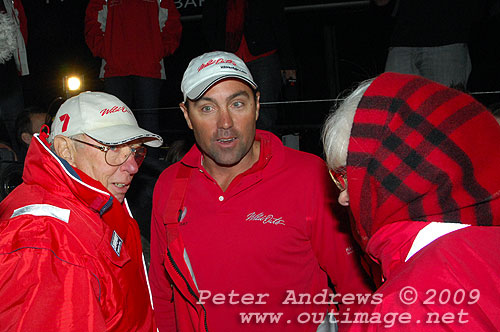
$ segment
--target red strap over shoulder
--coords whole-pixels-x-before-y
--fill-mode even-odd
[[[179,218],[186,191],[191,173],[194,169],[186,166],[181,163],[178,170],[167,204],[164,215],[163,221],[167,228],[167,238],[169,245],[174,239],[178,238],[178,226]]]
[[[172,224],[177,224],[179,220],[178,220],[187,187],[191,173],[193,169],[190,167],[185,166],[181,164],[179,168],[167,203],[163,220],[165,225]]]
[[[204,309],[201,305],[196,304],[199,298],[199,294],[190,270],[186,264],[184,255],[185,251],[184,245],[179,230],[179,220],[180,212],[183,206],[184,199],[190,176],[194,169],[190,167],[180,164],[172,189],[168,198],[163,220],[166,228],[167,242],[167,246],[165,256],[165,268],[168,274],[172,276],[181,276],[184,282],[175,282],[179,292],[195,306],[199,316],[202,317]]]

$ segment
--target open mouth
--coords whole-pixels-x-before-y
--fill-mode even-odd
[[[223,138],[217,139],[217,142],[224,143],[230,143],[232,142],[237,138],[233,137],[231,138]]]
[[[128,184],[122,183],[115,183],[113,184],[119,188],[123,188],[128,186]]]

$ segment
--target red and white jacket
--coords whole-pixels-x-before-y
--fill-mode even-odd
[[[27,20],[23,6],[21,0],[2,0],[7,13],[8,17],[10,17],[14,23],[15,27],[15,38],[16,50],[14,54],[14,58],[19,75],[24,76],[29,74],[26,46],[28,35]],[[5,45],[0,45],[0,47],[5,47]]]
[[[340,317],[343,322],[352,323],[346,331],[352,332],[399,331],[500,331],[500,317],[497,312],[500,305],[500,255],[496,252],[500,239],[500,227],[473,226],[454,223],[403,221],[387,225],[378,230],[370,240],[367,251],[383,265],[383,271],[386,281],[374,294],[371,301],[359,308],[358,316]]]
[[[371,293],[371,289],[365,284],[357,256],[353,248],[348,228],[334,212],[336,197],[324,161],[315,156],[285,147],[277,137],[267,132],[258,130],[256,138],[261,144],[260,159],[254,166],[234,179],[226,191],[222,190],[201,165],[201,153],[195,145],[183,159],[163,172],[156,185],[153,200],[150,277],[156,317],[160,330],[176,331],[316,331],[321,324],[322,332],[330,329],[324,322],[326,312],[331,308],[326,304],[296,303],[300,293],[312,296],[329,293],[327,277],[331,279],[338,293]],[[242,315],[252,312],[282,315],[278,322],[255,323],[254,317],[249,323],[242,322]],[[185,192],[172,189],[188,182]],[[216,295],[219,300],[224,296],[225,302],[217,305],[212,301]],[[174,215],[165,211],[174,206]],[[229,297],[231,293],[235,294],[231,304]],[[264,295],[259,302],[259,294]]]
[[[94,56],[99,57],[103,59],[100,76],[102,78],[133,75],[145,77],[165,79],[165,74],[163,58],[173,53],[179,46],[182,30],[179,13],[173,0],[90,0],[86,10],[85,27],[85,36],[86,42]]]
[[[35,135],[28,152],[23,175],[24,182],[0,203],[0,300],[0,325],[3,331],[150,331],[156,330],[143,260],[140,236],[137,224],[129,215],[126,204],[122,205],[100,184],[55,155],[50,149],[44,138]]]

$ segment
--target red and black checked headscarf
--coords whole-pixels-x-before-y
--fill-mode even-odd
[[[356,111],[348,148],[347,169],[350,203],[361,244],[364,248],[370,237],[382,226],[399,221],[420,221],[460,223],[485,226],[500,225],[500,128],[488,110],[469,95],[417,76],[386,73],[376,78],[364,94]]]

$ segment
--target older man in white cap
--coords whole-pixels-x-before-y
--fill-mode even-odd
[[[125,195],[146,154],[146,145],[156,147],[162,145],[162,138],[139,127],[130,109],[116,97],[104,93],[85,92],[66,101],[56,114],[50,136],[43,132],[35,135],[27,155],[22,183],[0,204],[0,300],[0,324],[2,330],[31,331],[152,331],[156,330],[144,266],[139,231],[136,221],[130,216]]]
[[[156,318],[160,329],[167,331],[331,331],[335,331],[335,302],[342,302],[328,287],[328,276],[339,293],[371,293],[364,283],[348,231],[342,231],[342,225],[332,210],[336,197],[325,164],[319,157],[284,147],[280,140],[271,133],[255,129],[259,111],[259,93],[251,75],[242,60],[233,54],[224,52],[211,52],[193,59],[186,70],[181,86],[185,100],[180,106],[189,127],[193,130],[196,143],[182,160],[164,171],[156,184],[153,200],[150,277]],[[301,296],[325,300],[297,300]]]

